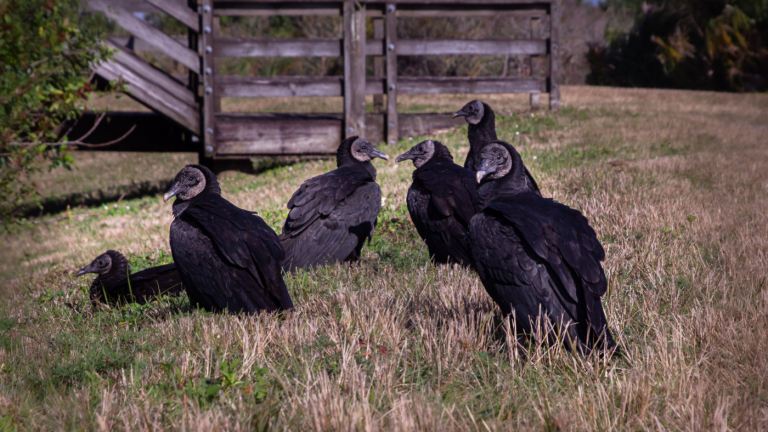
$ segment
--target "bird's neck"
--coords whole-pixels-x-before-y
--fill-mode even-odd
[[[478,124],[469,124],[468,129],[468,136],[471,146],[477,150],[481,149],[486,144],[498,140],[496,133],[495,122],[495,114],[491,107],[484,104],[485,113]]]
[[[363,172],[367,173],[370,177],[372,181],[376,181],[377,171],[373,165],[370,161],[362,162],[357,160],[350,156],[347,159],[337,158],[338,169],[351,169],[356,171]]]

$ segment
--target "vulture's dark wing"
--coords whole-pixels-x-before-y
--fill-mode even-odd
[[[350,259],[356,259],[359,255],[365,240],[371,238],[380,208],[382,194],[379,185],[374,182],[339,181],[335,177],[330,183],[346,186],[343,190],[329,198],[329,191],[317,192],[314,196],[322,195],[327,198],[316,198],[311,201],[296,201],[285,225],[294,229],[288,232],[285,227],[281,238],[287,254],[283,265],[288,269],[302,268]],[[350,185],[356,186],[348,194],[341,197]],[[327,203],[339,199],[331,209]]]
[[[344,199],[362,185],[372,180],[369,174],[362,171],[346,168],[340,168],[328,173],[308,179],[301,186],[292,196],[287,205],[290,211],[283,228],[283,233],[294,237],[300,234],[319,218],[328,216]]]
[[[430,194],[430,203],[433,209],[444,217],[453,216],[467,227],[469,222],[476,212],[477,200],[477,186],[474,172],[462,169],[453,163],[440,163],[417,174],[418,180]]]
[[[521,326],[520,317],[537,316],[539,306],[546,308],[550,318],[570,320],[578,323],[575,336],[584,343],[587,337],[586,321],[592,326],[589,330],[593,336],[608,328],[600,300],[607,287],[605,275],[600,263],[604,258],[604,251],[584,216],[579,212],[548,199],[543,199],[530,191],[500,202],[492,203],[472,220],[470,230],[473,256],[476,268],[490,294],[505,313],[509,313],[513,304]]]
[[[282,278],[280,263],[285,255],[276,234],[261,218],[245,210],[238,208],[219,196],[210,196],[191,205],[181,215],[181,221],[199,229],[195,230],[172,230],[171,241],[179,243],[171,249],[184,248],[183,253],[174,254],[174,259],[198,289],[209,289],[203,295],[218,302],[218,308],[227,308],[232,311],[243,311],[289,309],[293,307],[290,297]],[[174,240],[175,236],[187,236]],[[213,250],[217,256],[211,256]]]
[[[130,290],[133,294],[138,302],[142,303],[151,300],[151,296],[166,295],[172,295],[180,293],[183,289],[180,277],[174,263],[164,265],[153,267],[135,273],[130,276]],[[128,284],[122,284],[121,288],[128,294]]]

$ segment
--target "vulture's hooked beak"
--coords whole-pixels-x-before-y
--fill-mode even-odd
[[[465,117],[469,114],[465,112],[462,109],[451,115],[451,119],[458,117]]]
[[[163,198],[164,202],[166,202],[180,192],[181,192],[181,188],[178,183],[174,183],[168,191],[164,194]]]
[[[89,273],[95,273],[95,270],[92,265],[89,265],[79,270],[76,274],[77,276],[81,276],[86,274]]]
[[[399,163],[406,160],[412,160],[416,157],[409,151],[398,156],[394,162]]]
[[[373,157],[377,157],[388,161],[390,159],[389,156],[379,150],[375,148],[371,151],[370,157],[371,155],[372,159]]]
[[[491,164],[488,160],[482,159],[480,165],[476,174],[476,178],[478,185],[482,179],[486,177],[489,174],[496,172],[496,167]]]

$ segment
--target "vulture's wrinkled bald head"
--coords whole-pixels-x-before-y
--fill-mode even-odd
[[[414,146],[408,151],[402,154],[396,158],[396,164],[405,160],[412,160],[415,167],[419,168],[429,161],[435,155],[435,142],[431,140],[426,140]]]
[[[200,194],[205,189],[207,182],[206,177],[200,169],[194,166],[185,166],[176,176],[173,184],[164,196],[164,202],[175,196],[182,200],[188,200]]]
[[[78,271],[76,275],[83,275],[89,273],[94,273],[102,275],[109,273],[112,268],[113,261],[112,257],[109,251],[97,257],[87,266]]]
[[[388,156],[379,150],[370,142],[362,138],[357,138],[352,144],[350,148],[350,152],[353,158],[361,162],[367,162],[377,157],[385,160],[389,160]]]
[[[485,179],[490,180],[500,179],[508,174],[513,169],[513,160],[512,156],[506,147],[499,143],[492,143],[483,148],[480,153],[480,164],[476,176],[478,183]]]
[[[460,117],[465,117],[468,123],[476,125],[481,121],[485,114],[485,108],[483,103],[479,100],[473,100],[465,105],[462,109],[453,114],[451,118]]]

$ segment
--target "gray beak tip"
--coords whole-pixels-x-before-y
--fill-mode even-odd
[[[77,277],[78,276],[81,276],[86,274],[87,273],[85,269],[82,269],[76,272]]]
[[[487,172],[481,170],[476,173],[476,179],[479,184],[484,177],[486,176]]]
[[[389,161],[390,159],[388,155],[382,153],[382,154],[381,158],[385,160]]]
[[[163,197],[164,202],[166,202],[174,196],[176,194],[173,192],[167,192]]]

